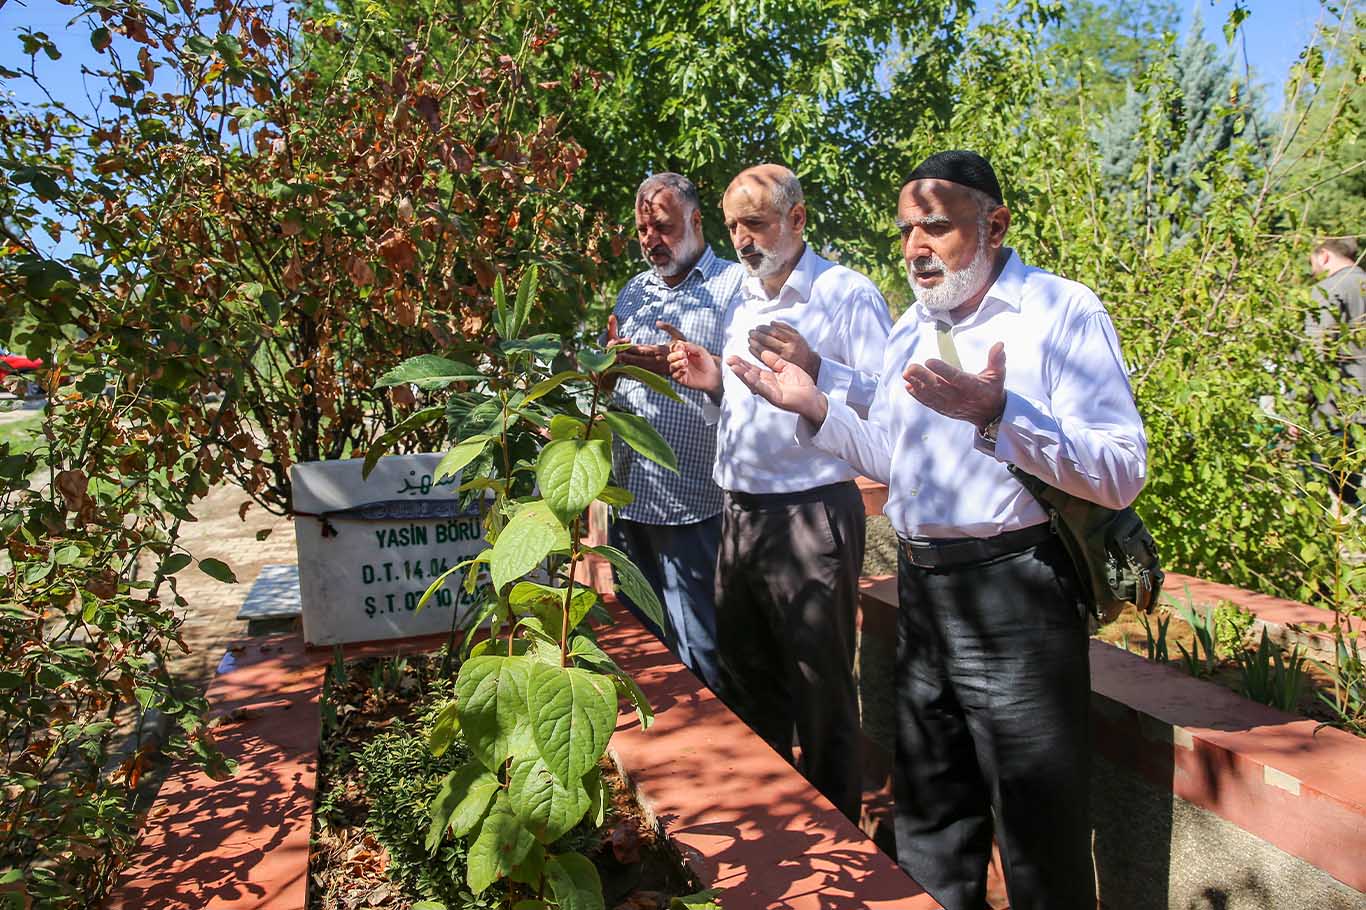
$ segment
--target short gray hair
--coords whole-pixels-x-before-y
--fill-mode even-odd
[[[793,209],[796,205],[804,203],[804,194],[799,181],[795,174],[790,169],[784,169],[785,173],[782,174],[771,188],[770,195],[771,205],[778,211],[785,214]]]
[[[660,190],[668,189],[673,191],[683,206],[685,215],[700,209],[700,199],[696,186],[687,178],[674,172],[660,172],[647,177],[639,186],[635,199],[635,205],[638,209],[644,200]]]

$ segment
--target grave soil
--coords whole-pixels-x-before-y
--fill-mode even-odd
[[[401,658],[369,657],[347,662],[346,682],[329,686],[327,697],[336,710],[339,721],[330,729],[325,720],[319,765],[317,803],[329,811],[315,815],[309,862],[310,873],[308,910],[410,910],[423,896],[388,875],[389,852],[367,825],[372,805],[355,757],[377,735],[397,725],[417,722],[423,692],[429,692],[440,671],[440,657],[421,653]],[[614,910],[665,910],[671,899],[701,890],[672,846],[646,816],[609,757],[600,760],[600,769],[613,797],[601,830],[580,837],[580,849],[597,865],[608,909]],[[492,889],[468,904],[469,908],[491,906]],[[384,685],[376,688],[372,680],[387,669],[389,676]],[[333,681],[337,678],[334,667],[328,670]]]

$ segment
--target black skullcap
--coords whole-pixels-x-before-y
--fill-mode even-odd
[[[983,157],[975,152],[964,150],[950,150],[936,153],[927,158],[910,173],[902,185],[921,179],[940,179],[956,183],[982,192],[999,205],[1004,203],[1001,188],[991,164]]]

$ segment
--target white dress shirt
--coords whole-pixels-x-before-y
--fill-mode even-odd
[[[848,402],[852,413],[866,412],[876,392],[891,320],[885,299],[866,276],[821,257],[808,246],[777,295],[770,299],[757,278],[748,278],[727,313],[722,358],[723,392],[720,406],[714,479],[722,489],[757,494],[795,492],[854,478],[858,474],[844,459],[796,441],[798,416],[779,409],[751,391],[724,362],[732,355],[763,366],[749,351],[749,331],[759,326],[781,321],[795,328],[822,360],[817,384],[833,398]]]
[[[951,328],[954,344],[964,370],[975,373],[985,368],[989,350],[996,341],[1004,342],[1006,403],[994,447],[970,423],[944,416],[919,403],[905,388],[905,366],[940,357],[936,316],[917,303],[900,318],[888,339],[880,383],[866,421],[832,395],[826,419],[814,436],[805,420],[799,435],[821,450],[842,456],[861,472],[890,486],[884,512],[899,535],[937,538],[988,537],[1045,522],[1044,509],[1006,469],[1010,463],[1071,494],[1111,508],[1124,508],[1136,498],[1145,481],[1147,442],[1121,359],[1114,327],[1096,295],[1084,286],[1025,264],[1010,250],[1006,265],[976,311]]]

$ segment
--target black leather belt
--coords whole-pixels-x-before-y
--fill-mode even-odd
[[[775,509],[797,504],[822,501],[839,492],[857,491],[857,484],[852,480],[823,485],[808,489],[783,493],[757,494],[726,490],[725,494],[734,506],[747,510]]]
[[[1047,522],[1030,527],[1007,532],[988,538],[898,538],[903,552],[915,567],[930,569],[946,568],[983,562],[1002,556],[1023,551],[1045,542],[1052,534],[1051,525]]]

